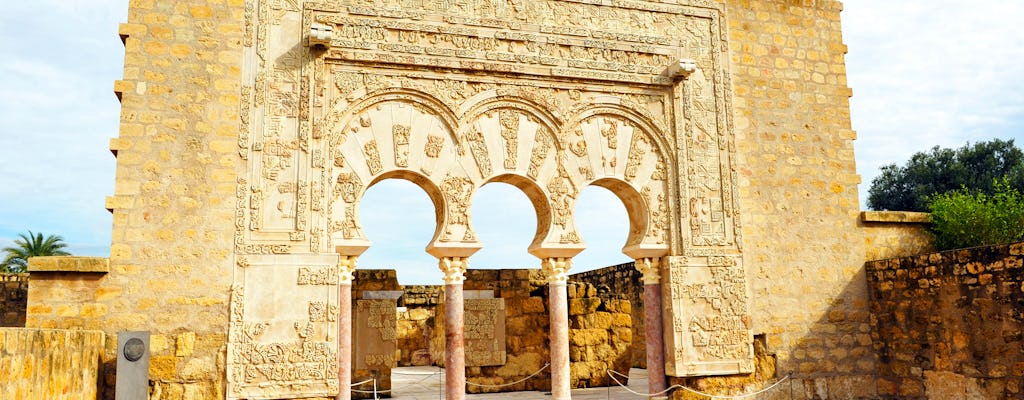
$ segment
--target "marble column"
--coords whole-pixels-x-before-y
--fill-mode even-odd
[[[644,292],[643,296],[644,306],[644,317],[648,379],[648,393],[658,393],[664,391],[667,386],[664,361],[664,341],[662,315],[662,306],[660,270],[661,258],[640,258],[635,260],[635,266],[643,275]],[[664,398],[664,395],[651,397],[654,398]]]
[[[466,379],[465,374],[465,357],[463,324],[464,316],[463,283],[465,279],[464,273],[468,267],[468,259],[461,257],[441,257],[439,264],[440,269],[444,272],[445,290],[445,321],[446,349],[445,354],[446,400],[463,400],[465,396]]]
[[[352,362],[352,305],[351,301],[352,295],[352,286],[357,256],[348,256],[340,255],[338,264],[339,284],[339,297],[338,302],[339,306],[338,327],[338,384],[339,390],[336,400],[351,400]]]
[[[550,320],[549,331],[550,335],[549,340],[552,400],[571,400],[570,367],[568,323],[567,285],[568,271],[571,266],[571,258],[559,258],[545,258],[542,262],[542,268],[548,273],[549,299],[549,316]]]

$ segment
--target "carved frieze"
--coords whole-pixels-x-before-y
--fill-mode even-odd
[[[228,391],[231,398],[327,397],[338,392],[335,329],[338,299],[327,289],[343,279],[333,262],[269,261],[323,252],[343,244],[366,245],[357,213],[363,191],[382,176],[407,178],[436,191],[443,226],[434,242],[476,242],[470,213],[472,194],[489,178],[510,173],[535,182],[552,212],[543,246],[571,246],[583,243],[574,226],[573,207],[581,189],[599,179],[646,206],[646,233],[634,227],[643,244],[671,247],[671,254],[687,254],[697,267],[692,274],[662,277],[685,286],[667,308],[674,329],[668,357],[684,372],[691,361],[701,365],[694,374],[718,374],[723,360],[742,359],[748,331],[740,329],[746,300],[727,295],[701,297],[697,284],[720,287],[707,293],[733,293],[744,282],[737,260],[740,242],[736,204],[727,52],[721,2],[697,0],[676,3],[623,0],[610,3],[587,0],[485,1],[383,0],[245,0],[242,46],[246,48],[240,99],[238,153],[247,170],[236,184],[235,239],[237,279],[231,290]],[[500,315],[484,310],[467,312],[467,340],[477,334],[486,341],[467,343],[467,361],[484,365],[499,362],[502,342],[484,328]],[[333,30],[329,46],[312,49],[302,46],[312,23],[328,25]],[[664,68],[681,58],[694,58],[698,71],[682,82],[663,75]],[[395,353],[383,351],[354,359],[363,365],[391,365]],[[387,317],[365,321],[382,338],[388,338]],[[550,266],[557,279],[568,269],[568,259],[550,259]],[[457,280],[465,260],[448,259],[451,280]],[[286,306],[269,305],[276,293],[294,294]]]
[[[471,367],[505,365],[506,360],[505,341],[505,304],[502,298],[494,299],[464,299],[464,341],[466,366]]]
[[[721,375],[753,372],[753,358],[751,317],[749,313],[749,298],[744,271],[736,256],[718,256],[705,258],[668,257],[668,281],[664,288],[663,302],[672,305],[666,308],[666,320],[671,322],[671,329],[665,333],[674,350],[671,354],[666,354],[666,373],[672,376],[688,376]]]
[[[353,365],[355,369],[388,369],[396,366],[395,353],[397,333],[397,302],[393,299],[378,299],[368,300],[364,299],[356,301],[355,314],[353,321],[354,336],[353,345]]]

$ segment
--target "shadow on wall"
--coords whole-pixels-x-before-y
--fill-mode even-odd
[[[868,279],[872,290],[875,344],[878,354],[878,390],[882,398],[902,399],[1019,398],[1024,395],[1024,280],[1024,242],[1020,243],[957,250],[867,263]]]
[[[0,327],[24,327],[26,319],[26,311],[29,276],[26,272],[21,274],[0,274]]]
[[[782,323],[773,328],[775,332],[754,332],[755,373],[750,374],[716,377],[670,378],[669,385],[681,385],[699,392],[722,396],[744,395],[766,390],[761,394],[751,398],[776,400],[791,399],[878,399],[875,381],[876,358],[872,347],[871,322],[864,271],[862,269],[836,294],[823,315],[817,317],[808,329],[803,323],[795,322],[789,325]],[[671,399],[706,400],[707,396],[699,395],[684,389],[672,390]],[[796,332],[803,329],[807,332],[788,344],[783,342],[780,333],[786,331]],[[821,309],[809,304],[807,309]],[[775,383],[779,383],[770,389],[764,390]]]

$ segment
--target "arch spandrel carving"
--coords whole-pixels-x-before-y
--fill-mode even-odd
[[[355,255],[370,245],[358,223],[358,205],[364,191],[382,178],[423,179],[438,211],[436,233],[427,250],[434,255],[467,256],[483,244],[465,239],[472,230],[472,215],[454,213],[482,184],[499,179],[529,184],[540,224],[529,252],[544,258],[573,256],[585,246],[582,240],[561,240],[575,231],[573,214],[557,210],[588,184],[624,184],[617,193],[630,211],[647,224],[632,223],[626,254],[654,256],[668,245],[670,257],[691,257],[662,264],[674,272],[702,265],[692,257],[739,254],[741,243],[735,197],[730,82],[724,5],[713,1],[654,2],[528,1],[516,7],[489,9],[483,3],[463,2],[450,8],[447,2],[332,0],[281,2],[246,0],[239,157],[248,164],[248,175],[237,183],[235,251],[238,255],[320,253],[329,249]],[[229,396],[278,398],[307,383],[285,376],[249,381],[244,372],[255,364],[244,359],[231,364]],[[681,58],[693,58],[699,69],[688,82],[663,75],[665,67]],[[264,290],[291,291],[286,283],[236,280],[238,298]],[[483,173],[464,137],[474,126],[479,132],[490,173]],[[335,36],[320,48],[306,47],[312,22],[331,26]],[[235,333],[265,323],[255,315],[231,321]],[[338,382],[317,376],[321,396],[337,392]],[[669,332],[668,345],[687,349],[686,332]],[[682,367],[692,354],[668,351],[668,359]],[[669,299],[672,310],[692,310],[683,299]],[[685,285],[704,278],[686,275],[669,283]],[[684,375],[715,375],[722,370],[700,369]],[[233,336],[229,345],[245,348],[247,339]],[[358,117],[367,114],[371,127],[363,127]],[[695,209],[698,221],[690,225],[690,211]],[[264,170],[281,181],[266,180]],[[691,210],[689,198],[701,200]],[[580,122],[593,117],[593,127]]]

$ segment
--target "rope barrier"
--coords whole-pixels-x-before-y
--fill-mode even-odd
[[[541,373],[544,369],[548,368],[550,364],[546,363],[544,366],[531,375],[517,381],[511,383],[494,385],[482,384],[475,383],[467,381],[467,385],[470,385],[478,387],[491,388],[497,388],[511,386],[524,382],[536,376]]]
[[[641,393],[634,391],[614,377],[613,374],[628,378],[628,375],[625,375],[613,370],[606,370],[610,378],[618,385],[634,395],[646,397],[657,396],[664,394],[672,390],[679,388],[684,388],[680,385],[674,385],[662,391],[654,393]]]
[[[702,392],[680,385],[674,385],[660,392],[647,394],[636,392],[624,385],[611,374],[629,378],[627,376],[612,370],[607,370],[607,373],[612,380],[621,387],[634,394],[634,395],[647,397],[660,395],[676,389],[682,389],[697,395],[703,396],[712,399],[741,399],[761,394],[771,390],[778,386],[784,382],[791,379],[792,373],[788,374],[771,385],[755,392],[741,395],[714,395]]]
[[[349,386],[353,387],[356,386],[371,382],[376,380],[372,378],[359,382],[350,384]]]

